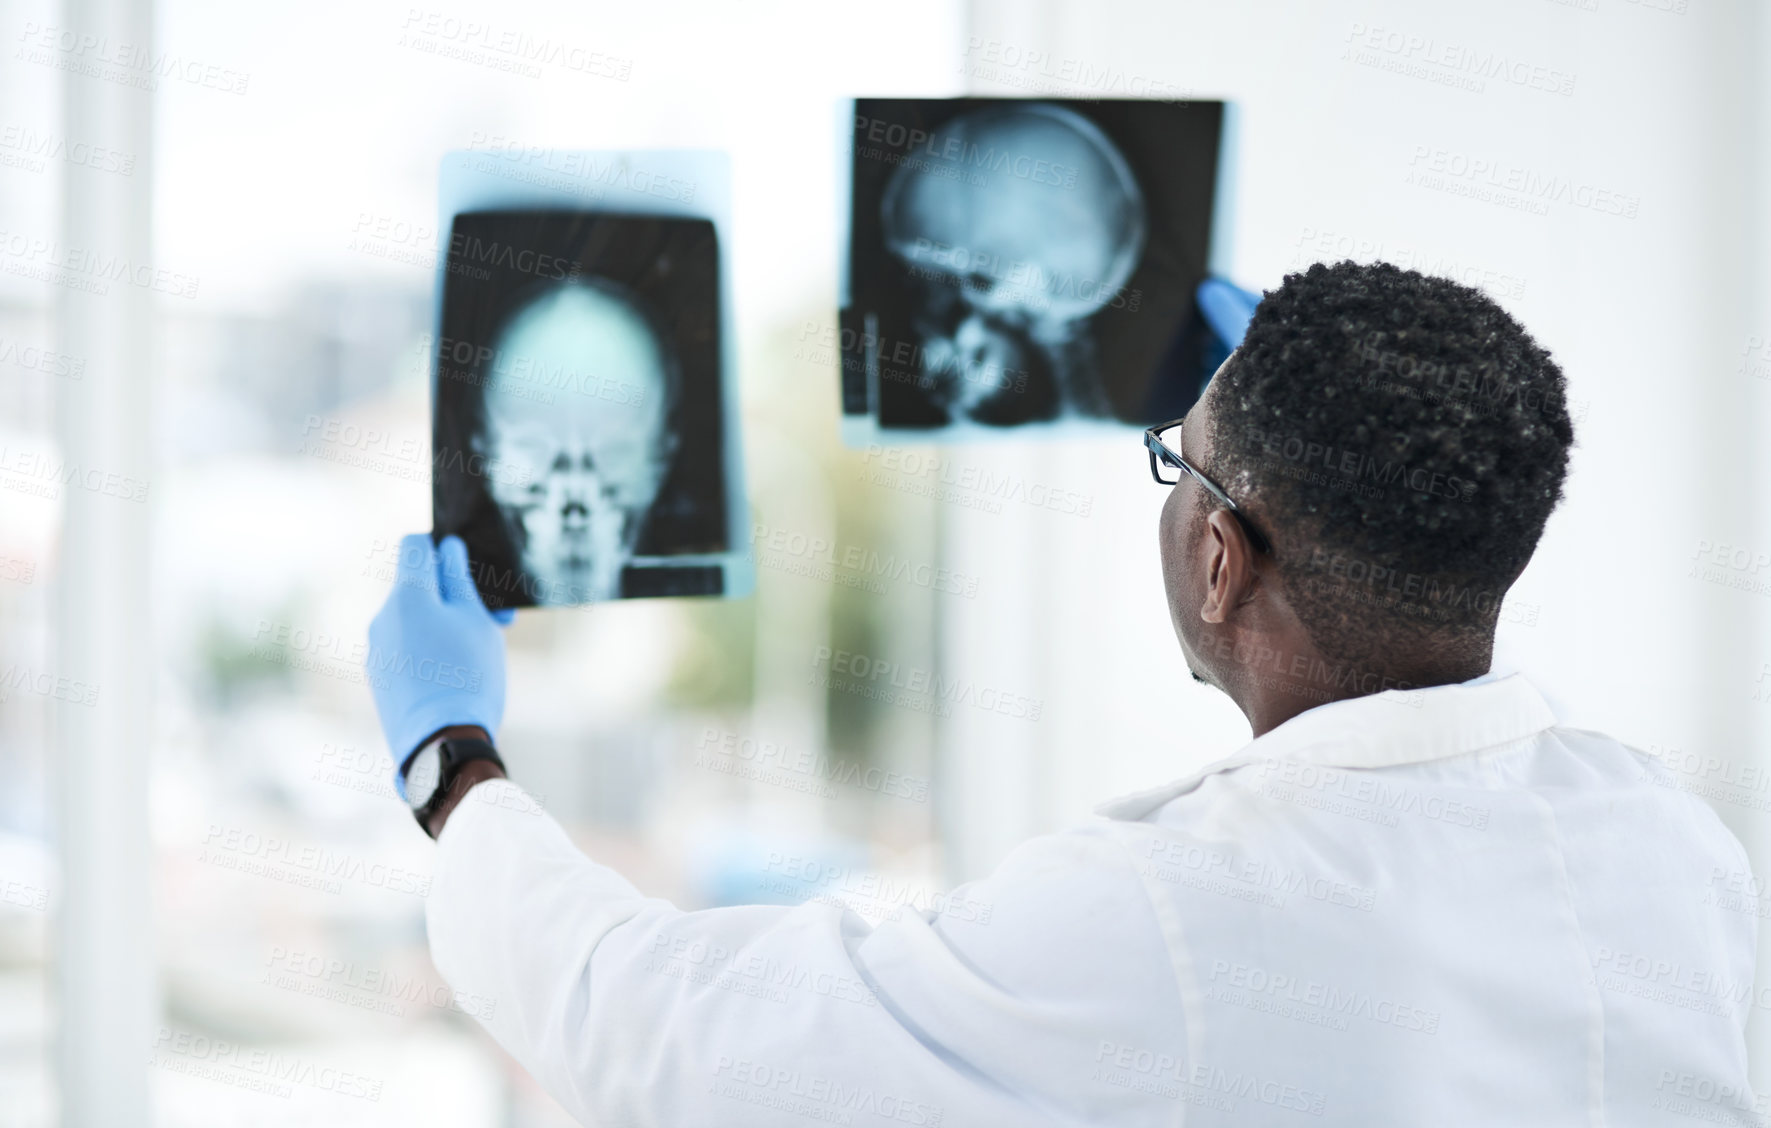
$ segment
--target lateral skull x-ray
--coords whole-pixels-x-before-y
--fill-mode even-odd
[[[1059,411],[1102,417],[1110,409],[1092,370],[1084,322],[1128,280],[1144,249],[1145,221],[1141,192],[1117,147],[1090,122],[1062,106],[1036,104],[971,111],[949,122],[945,130],[961,149],[1040,155],[1051,171],[1050,177],[1018,174],[1016,161],[978,174],[977,182],[954,179],[942,166],[921,160],[901,163],[887,183],[880,216],[887,248],[923,286],[916,321],[935,397],[959,414],[978,418],[985,402],[1000,403],[1011,389],[1003,376],[1035,366],[1050,370]],[[1057,279],[1086,279],[1087,284],[1056,291]]]
[[[726,550],[717,320],[717,261],[712,224],[699,220],[561,212],[507,212],[463,214],[454,222],[437,359],[434,500],[437,530],[465,537],[488,606],[579,604],[635,595],[702,594],[720,591],[718,566],[655,559]]]
[[[1191,297],[1206,268],[1222,112],[1221,103],[862,99],[855,102],[848,302],[840,328],[845,414],[872,417],[879,429],[995,428],[1063,420],[1151,421],[1191,402],[1201,385],[1204,338]]]

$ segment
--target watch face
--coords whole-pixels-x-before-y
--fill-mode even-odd
[[[418,752],[408,768],[405,788],[408,805],[414,810],[422,809],[430,800],[438,785],[441,765],[439,749],[435,742]]]

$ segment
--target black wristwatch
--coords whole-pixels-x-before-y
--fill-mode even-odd
[[[420,826],[429,835],[428,820],[439,800],[448,793],[460,768],[467,763],[478,760],[490,760],[503,769],[504,765],[493,745],[489,742],[469,737],[434,739],[422,746],[408,761],[404,771],[406,800]]]

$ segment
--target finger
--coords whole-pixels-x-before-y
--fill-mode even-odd
[[[507,626],[515,620],[516,608],[501,608],[490,613],[495,621],[501,626]]]
[[[428,533],[406,535],[401,539],[396,574],[396,587],[410,588],[422,592],[434,592],[436,571],[436,551]]]
[[[470,569],[467,549],[462,539],[454,534],[444,538],[440,547],[440,584],[444,602],[482,605],[481,600]]]
[[[1198,286],[1196,294],[1201,311],[1212,330],[1233,350],[1241,342],[1261,297],[1221,279],[1209,278]]]

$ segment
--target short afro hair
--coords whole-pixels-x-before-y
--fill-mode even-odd
[[[1212,472],[1269,537],[1290,602],[1323,656],[1341,662],[1379,662],[1390,651],[1412,654],[1424,645],[1476,653],[1490,647],[1501,598],[1526,565],[1561,494],[1574,437],[1563,374],[1547,352],[1496,302],[1473,288],[1390,264],[1342,262],[1287,275],[1258,305],[1243,341],[1216,380],[1210,426]]]

